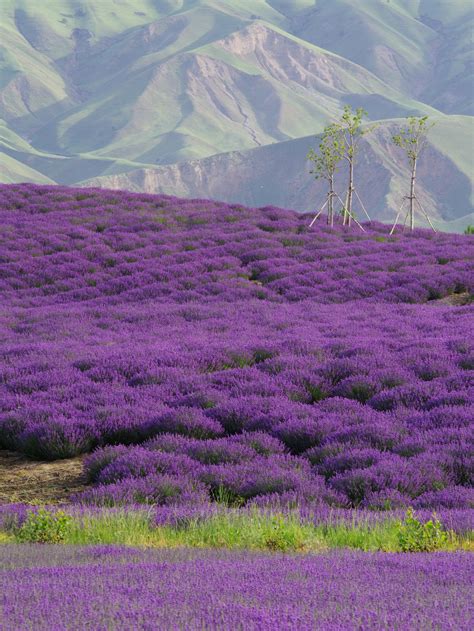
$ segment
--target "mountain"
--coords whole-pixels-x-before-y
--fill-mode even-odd
[[[57,0],[44,6],[30,0],[3,0],[0,9],[0,182],[26,181],[128,188],[198,197],[214,196],[224,200],[252,204],[277,204],[303,211],[314,208],[324,191],[309,175],[305,155],[327,122],[339,116],[344,104],[364,107],[380,127],[364,144],[358,171],[358,190],[373,217],[391,220],[406,187],[406,166],[390,142],[390,134],[407,114],[426,114],[438,123],[430,135],[430,146],[420,164],[420,198],[441,227],[457,230],[472,221],[473,82],[470,37],[473,16],[470,2],[387,0],[290,0],[102,0]]]
[[[323,202],[326,192],[324,182],[309,178],[304,163],[305,151],[314,139],[310,136],[239,152],[234,152],[153,168],[148,168],[88,179],[85,183],[90,186],[152,192],[157,190],[186,197],[210,197],[231,203],[238,202],[252,206],[262,206],[268,203],[283,207],[297,208],[302,211],[316,210]],[[428,209],[438,229],[459,232],[472,216],[472,190],[469,172],[462,171],[469,158],[458,148],[472,132],[470,117],[454,116],[438,121],[418,172],[418,196],[424,208]],[[391,136],[402,120],[392,120],[382,123],[371,136],[366,136],[362,149],[360,162],[356,172],[356,184],[364,205],[370,210],[370,215],[384,221],[390,221],[405,192],[409,176],[408,165],[400,163],[398,151],[391,143]],[[338,190],[343,190],[345,184],[343,174],[339,173],[335,183]],[[448,156],[442,149],[449,141],[452,145]],[[361,205],[356,201],[356,211],[361,212]],[[277,187],[274,182],[285,183]]]

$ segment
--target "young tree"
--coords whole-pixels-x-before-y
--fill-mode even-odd
[[[351,225],[351,221],[354,216],[352,211],[353,201],[353,195],[355,191],[354,184],[354,165],[361,138],[368,133],[373,130],[375,126],[367,128],[362,128],[362,118],[368,114],[363,108],[359,107],[353,112],[350,105],[346,105],[341,118],[337,125],[341,134],[344,146],[344,157],[348,164],[348,186],[346,196],[346,202],[343,211],[343,225]]]
[[[418,201],[415,192],[417,162],[421,152],[426,144],[428,131],[433,127],[434,123],[428,124],[428,116],[420,117],[416,117],[412,116],[407,118],[408,124],[400,129],[399,133],[392,137],[393,142],[404,151],[408,159],[411,169],[410,195],[405,198],[410,201],[409,210],[409,216],[410,230],[414,229],[415,200]],[[428,216],[423,210],[420,203],[418,202],[422,211],[432,226],[431,222]],[[396,224],[396,219],[394,228]]]
[[[328,191],[325,203],[316,216],[312,223],[313,223],[327,204],[328,208],[327,222],[332,228],[334,224],[334,199],[337,195],[334,189],[334,179],[338,166],[342,159],[344,154],[344,146],[339,127],[333,123],[324,128],[317,153],[311,148],[306,157],[314,164],[310,172],[317,179],[325,179],[328,183]]]

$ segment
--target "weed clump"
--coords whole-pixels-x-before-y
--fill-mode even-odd
[[[423,523],[418,520],[415,515],[413,509],[409,508],[407,511],[404,522],[398,523],[398,540],[401,552],[430,552],[444,548],[448,543],[452,533],[446,532],[438,518],[433,513],[433,519]]]
[[[53,544],[62,543],[72,522],[72,518],[62,511],[57,511],[53,513],[47,509],[41,508],[36,511],[29,511],[25,523],[16,531],[16,537],[19,542],[26,543],[51,543]]]

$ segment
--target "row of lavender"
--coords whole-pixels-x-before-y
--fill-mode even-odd
[[[472,307],[437,303],[431,299],[473,290],[473,246],[470,237],[423,232],[389,238],[381,225],[368,226],[366,235],[351,229],[306,228],[307,217],[272,208],[249,209],[210,202],[110,192],[24,185],[1,187],[0,212],[5,229],[0,237],[0,264],[2,360],[0,371],[0,447],[17,449],[39,458],[62,458],[101,448],[85,465],[96,487],[80,499],[97,504],[138,502],[187,507],[213,499],[234,503],[349,506],[388,509],[411,505],[421,508],[465,509],[474,506],[473,387]]]
[[[468,553],[439,553],[435,555],[372,554],[348,552],[309,556],[288,556],[242,553],[191,551],[157,551],[107,547],[10,546],[2,554],[0,585],[2,596],[2,629],[66,630],[83,629],[244,629],[248,630],[347,629],[401,630],[410,629],[472,629],[474,621],[472,590],[474,580],[472,559]]]

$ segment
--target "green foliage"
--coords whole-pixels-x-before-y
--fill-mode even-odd
[[[258,348],[253,351],[253,355],[255,363],[260,363],[274,357],[274,353],[270,350],[263,348]]]
[[[229,355],[229,361],[224,362],[222,369],[244,368],[250,366],[254,365],[255,361],[254,357],[249,354],[235,352],[231,352]]]
[[[362,403],[366,403],[375,393],[375,387],[368,383],[360,382],[352,385],[350,389],[346,396],[349,398],[354,399]]]
[[[301,247],[303,244],[300,239],[294,238],[288,237],[290,238],[282,238],[281,241],[282,245],[286,247]]]
[[[9,533],[0,531],[0,545],[5,544],[13,543],[14,541],[13,537]]]
[[[464,233],[464,234],[469,235],[474,235],[474,226],[472,225],[468,225],[465,230]]]
[[[353,111],[350,105],[345,105],[341,118],[335,125],[339,135],[342,140],[343,152],[342,156],[349,162],[353,162],[358,149],[359,143],[362,137],[373,131],[377,126],[376,124],[369,126],[362,126],[362,119],[369,115],[364,109],[360,107]]]
[[[411,164],[417,160],[426,143],[428,131],[433,127],[435,123],[428,124],[428,116],[418,117],[411,116],[407,118],[408,123],[405,127],[401,128],[398,134],[393,135],[392,139],[395,145],[396,145],[404,150]]]
[[[311,148],[306,157],[314,164],[310,172],[317,179],[325,179],[332,181],[333,177],[344,154],[344,146],[339,127],[333,123],[325,127],[322,134],[320,143],[317,153]]]
[[[368,115],[366,111],[360,107],[353,112],[350,105],[345,105],[341,119],[336,125],[342,135],[345,149],[343,156],[349,161],[352,161],[356,154],[359,142],[362,137],[374,129],[374,125],[369,128],[362,128],[362,121],[363,117]]]
[[[305,548],[305,533],[301,525],[291,521],[280,514],[276,514],[269,519],[264,530],[263,541],[265,548],[275,551],[279,551],[300,550]]]
[[[432,519],[425,523],[420,522],[415,515],[413,509],[409,508],[407,511],[404,522],[400,522],[398,526],[398,539],[400,550],[404,552],[429,552],[445,548],[449,541],[449,534],[444,530],[442,525],[434,513]]]
[[[328,397],[327,393],[320,385],[307,382],[305,385],[305,389],[306,389],[311,398],[311,403],[316,403]]]
[[[221,485],[220,485],[211,492],[212,499],[216,502],[224,505],[230,507],[240,507],[245,503],[245,499],[237,494],[232,492],[231,490]]]
[[[17,541],[28,543],[60,543],[64,541],[68,529],[72,522],[72,518],[62,511],[57,511],[53,513],[41,507],[37,512],[29,511],[26,520],[16,534]]]

